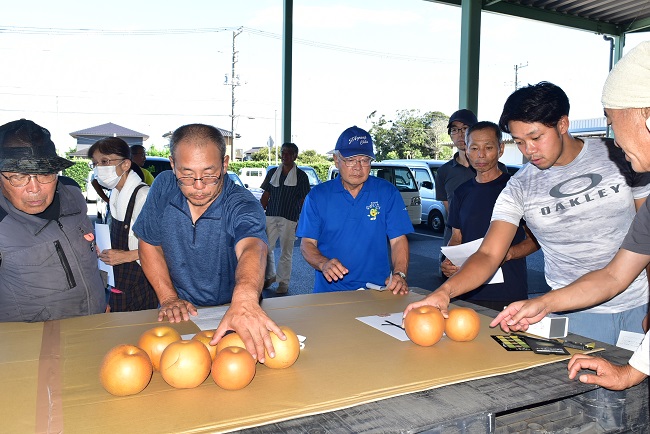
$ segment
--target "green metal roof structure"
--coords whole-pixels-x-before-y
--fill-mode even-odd
[[[468,108],[476,112],[478,107],[478,95],[481,12],[485,11],[543,22],[586,31],[608,35],[612,38],[612,65],[622,57],[625,43],[625,34],[650,30],[650,2],[645,0],[442,0],[437,0],[436,3],[461,6],[461,50],[459,108]]]
[[[461,7],[461,43],[459,108],[468,108],[476,112],[478,107],[478,92],[480,45],[481,12],[485,11],[543,22],[601,34],[612,39],[612,65],[622,57],[626,34],[638,32],[650,31],[650,0],[422,0]],[[293,11],[293,0],[283,0],[284,10],[283,49],[283,62],[282,143],[291,137],[291,98]]]

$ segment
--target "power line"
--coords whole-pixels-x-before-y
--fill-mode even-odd
[[[343,46],[298,38],[293,38],[294,43],[330,50],[368,56],[400,60],[433,62],[438,63],[445,63],[451,61],[448,59],[437,58],[422,56],[408,55],[361,49],[352,47]],[[274,39],[282,39],[282,35],[261,30],[244,27],[244,31],[253,34]]]
[[[183,113],[132,113],[121,111],[108,112],[90,111],[73,111],[30,109],[29,110],[0,108],[0,112],[23,112],[27,111],[35,113],[54,113],[70,115],[70,114],[77,115],[119,115],[142,116],[171,116],[194,117],[231,117],[231,114],[217,114],[213,113],[207,114],[195,114],[185,112]]]
[[[168,35],[187,34],[214,33],[236,30],[238,27],[202,28],[178,29],[161,29],[139,30],[131,30],[119,29],[115,30],[107,29],[75,28],[60,28],[52,27],[48,28],[36,27],[4,26],[0,26],[0,33],[9,33],[38,35],[42,34],[49,35],[66,36],[64,35],[90,34],[112,36],[123,36],[127,35],[140,36]]]
[[[255,35],[278,40],[282,40],[282,35],[262,30],[246,27],[226,27],[204,28],[169,29],[128,30],[120,29],[66,28],[49,28],[10,26],[0,26],[0,33],[6,33],[61,36],[93,34],[107,36],[142,36],[175,35],[216,33],[240,30]],[[450,59],[376,51],[309,40],[294,37],[293,43],[334,51],[387,59],[422,62],[451,63]]]

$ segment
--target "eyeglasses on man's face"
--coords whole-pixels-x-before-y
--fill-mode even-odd
[[[177,177],[177,182],[180,187],[189,187],[195,185],[195,183],[200,181],[203,185],[207,186],[212,185],[216,185],[221,177],[221,175],[218,176],[214,175],[207,175],[200,178],[196,178],[189,176]]]
[[[358,164],[359,164],[363,167],[369,167],[372,161],[372,158],[367,157],[351,158],[347,158],[340,156],[340,160],[348,167],[354,167]]]
[[[48,184],[54,182],[57,178],[57,173],[49,174],[15,174],[7,176],[2,172],[2,176],[9,181],[10,184],[14,187],[23,187],[29,184],[32,178],[36,179],[38,183],[43,184]]]
[[[102,159],[96,162],[94,162],[90,164],[91,168],[94,168],[100,166],[108,166],[112,165],[111,162],[116,161],[121,161],[125,160],[125,158],[121,158],[111,159],[105,158],[107,159]]]
[[[469,127],[465,126],[463,127],[453,127],[449,130],[451,135],[455,135],[461,133],[461,134],[465,134],[465,133]]]

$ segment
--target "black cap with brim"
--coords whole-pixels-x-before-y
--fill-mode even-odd
[[[0,126],[0,171],[35,174],[41,174],[56,173],[73,165],[74,163],[57,155],[55,146],[50,137],[49,131],[29,120],[22,119]]]
[[[453,122],[458,121],[470,127],[477,123],[478,121],[475,115],[471,110],[467,109],[460,109],[452,114],[449,120],[447,128],[451,128]]]

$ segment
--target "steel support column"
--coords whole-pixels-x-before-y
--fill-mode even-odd
[[[458,108],[468,108],[478,115],[478,97],[479,75],[481,15],[482,5],[481,0],[462,0],[461,5],[461,31],[460,64],[459,103]]]
[[[283,35],[282,42],[283,46],[282,57],[282,99],[281,122],[281,143],[291,142],[291,117],[292,95],[292,50],[293,28],[293,0],[283,0]]]

